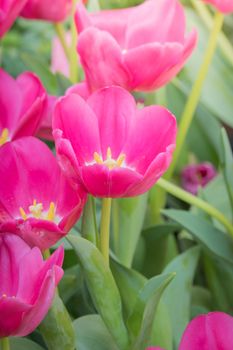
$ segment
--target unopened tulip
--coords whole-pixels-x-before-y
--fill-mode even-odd
[[[197,34],[193,30],[186,38],[185,33],[185,16],[183,8],[178,0],[149,0],[138,6],[126,9],[101,11],[93,14],[89,14],[81,2],[78,6],[76,14],[76,19],[77,29],[80,34],[78,44],[78,50],[89,86],[92,91],[105,86],[118,85],[129,90],[147,91],[156,89],[168,83],[181,69],[192,52],[196,44]]]
[[[21,13],[21,17],[22,16],[28,19],[37,19],[55,22],[63,21],[71,11],[72,0],[54,0],[50,2],[47,1],[49,0],[28,0],[26,4]]]
[[[134,98],[125,90],[119,87],[102,88],[93,94],[85,101],[76,94],[70,94],[60,100],[56,105],[53,123],[53,131],[59,162],[66,175],[73,183],[79,183],[91,194],[98,197],[126,197],[139,195],[150,189],[169,167],[175,145],[176,129],[176,121],[173,115],[165,108],[158,106],[154,106],[138,109]]]
[[[40,250],[36,247],[32,249],[19,237],[15,235],[7,233],[0,233],[0,316],[0,338],[11,336],[25,336],[35,330],[47,313],[51,305],[54,295],[56,287],[62,277],[63,273],[62,266],[64,251],[62,247],[58,248],[48,260],[44,262]]]
[[[48,147],[41,141],[33,137],[25,137],[12,142],[9,142],[0,148],[0,157],[1,161],[0,174],[0,232],[11,232],[16,234],[23,238],[30,246],[36,246],[43,250],[50,247],[67,234],[80,216],[87,196],[79,186],[74,190],[63,175],[56,161],[55,157]]]
[[[205,187],[217,174],[215,167],[210,163],[206,162],[203,163],[188,165],[182,171],[181,175],[181,179],[182,187],[187,191],[195,195],[199,192],[198,191],[199,187]]]
[[[233,1],[231,0],[203,0],[207,3],[211,4],[217,8],[220,12],[227,14],[233,12]]]
[[[2,69],[0,69],[0,143],[0,147],[7,142],[23,136],[34,135],[40,126],[46,102],[47,95],[39,79],[35,74],[27,72],[22,74],[15,80],[7,73]]]
[[[0,1],[0,38],[9,30],[12,25],[27,1],[28,0],[3,0],[5,1]]]

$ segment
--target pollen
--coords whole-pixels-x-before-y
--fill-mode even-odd
[[[120,154],[116,160],[112,158],[112,152],[110,147],[108,147],[107,150],[106,158],[104,161],[103,159],[96,151],[93,156],[93,157],[96,163],[99,164],[105,165],[111,170],[115,168],[120,167],[122,166],[124,162],[126,157],[125,154]]]
[[[51,221],[55,221],[56,215],[56,210],[55,203],[53,202],[50,203],[49,209],[45,211],[42,203],[37,203],[37,202],[34,198],[33,203],[33,204],[28,207],[28,213],[29,211],[28,215],[25,210],[21,206],[19,209],[20,214],[24,221],[28,219],[28,217],[32,217],[38,219],[46,220]]]
[[[0,134],[0,146],[1,146],[7,142],[9,137],[9,132],[7,128],[4,128]]]

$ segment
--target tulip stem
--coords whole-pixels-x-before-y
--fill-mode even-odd
[[[213,19],[211,14],[207,7],[203,2],[195,0],[191,0],[191,2],[193,6],[196,10],[202,19],[208,29],[211,29],[213,25]],[[232,65],[233,63],[233,47],[231,43],[223,32],[222,32],[220,33],[219,34],[219,41],[218,43],[219,47],[222,51],[222,52]]]
[[[7,337],[3,338],[1,340],[2,345],[1,343],[2,347],[2,350],[10,350],[10,345],[9,338]]]
[[[182,189],[168,181],[162,178],[157,182],[158,186],[174,196],[179,199],[204,211],[211,216],[216,219],[225,227],[227,231],[232,237],[233,239],[233,226],[229,220],[218,210],[214,207],[210,205],[210,204],[199,198]]]
[[[194,115],[201,95],[202,88],[208,72],[209,67],[213,58],[217,43],[219,33],[222,27],[224,19],[224,15],[217,11],[214,21],[212,30],[202,64],[198,73],[196,81],[195,81],[188,100],[183,112],[179,126],[179,128],[176,145],[176,149],[173,156],[173,160],[171,166],[166,174],[166,178],[171,178],[175,168],[177,161],[179,157]]]
[[[74,18],[76,9],[77,0],[72,0],[72,8],[71,17],[72,15],[71,24],[71,44],[69,56],[70,72],[70,79],[72,83],[76,83],[78,80],[78,57],[76,49],[77,41],[78,37],[76,29],[75,20]]]
[[[63,25],[60,23],[55,23],[54,26],[56,33],[60,41],[62,47],[64,51],[67,58],[68,60],[69,56],[69,48],[66,41],[66,35]]]
[[[103,198],[102,203],[102,209],[100,227],[100,249],[103,256],[107,264],[108,266],[109,264],[109,251],[110,231],[110,227],[111,207],[111,203],[112,199],[110,198]]]

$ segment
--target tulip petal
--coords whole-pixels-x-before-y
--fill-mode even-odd
[[[109,33],[90,27],[81,33],[78,44],[78,51],[80,55],[82,64],[84,68],[87,82],[92,91],[104,86],[117,85],[127,88],[129,79],[129,73],[123,63],[122,56],[122,49],[113,37]]]
[[[182,337],[181,344],[180,342],[179,350],[221,350],[233,350],[233,339],[232,335],[233,323],[233,317],[221,312],[213,312],[206,315],[201,315],[192,320],[187,327]]]
[[[99,128],[101,144],[102,158],[106,160],[107,150],[109,146],[111,149],[113,158],[117,159],[127,138],[136,110],[136,104],[134,99],[130,93],[119,87],[108,87],[100,90],[94,93],[87,101],[87,102],[93,110],[98,119]]]
[[[92,110],[84,100],[80,96],[73,94],[64,97],[65,98],[60,99],[55,108],[55,111],[53,123],[53,129],[58,129],[62,131],[62,137],[69,140],[72,146],[77,157],[78,161],[80,165],[93,160],[94,152],[100,152],[100,146],[98,126],[98,122],[96,117]]]
[[[123,150],[123,152],[127,155],[126,162],[131,168],[135,168],[139,173],[144,174],[152,162],[160,153],[165,152],[168,146],[175,143],[176,131],[176,118],[166,109],[159,106],[150,106],[137,111],[134,127],[131,131],[131,133]]]

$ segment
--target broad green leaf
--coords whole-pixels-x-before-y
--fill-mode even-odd
[[[66,269],[63,277],[60,283],[59,284],[59,292],[63,301],[67,303],[71,297],[79,291],[81,290],[83,283],[83,274],[79,265],[75,265],[70,268]]]
[[[167,307],[165,303],[161,300],[160,301],[157,308],[152,330],[150,341],[150,345],[158,346],[167,350],[172,350],[173,348],[173,343],[172,326],[169,312]]]
[[[165,274],[154,277],[147,282],[141,291],[139,291],[138,297],[135,303],[135,306],[130,317],[128,321],[128,325],[131,331],[133,336],[136,337],[135,343],[133,349],[138,350],[144,349],[149,344],[149,340],[151,336],[157,307],[161,297],[164,291],[169,284],[175,276],[175,273],[168,273],[170,274]]]
[[[122,314],[122,306],[119,292],[110,270],[106,264],[102,255],[92,243],[80,237],[69,235],[67,238],[72,245],[79,259],[84,271],[84,275],[88,285],[89,291],[92,297],[94,303],[105,324],[115,341],[122,350],[127,349],[128,343],[128,337],[127,330],[125,326]]]
[[[142,275],[135,270],[126,267],[112,259],[111,262],[111,269],[119,290],[120,292],[124,308],[127,318],[131,313],[138,295],[138,291],[141,290],[147,281],[147,279]]]
[[[74,320],[74,326],[76,337],[76,346],[78,350],[120,350],[116,346],[112,337],[101,318],[99,315],[87,315]]]
[[[119,244],[116,250],[116,254],[121,262],[125,265],[129,267],[131,266],[137,245],[143,225],[144,220],[147,206],[147,194],[132,198],[123,198],[117,200],[118,208],[119,234],[118,232]]]
[[[193,286],[192,289],[192,303],[191,316],[192,318],[195,317],[201,313],[206,313],[210,312],[213,308],[213,299],[211,294],[209,290],[201,286]]]
[[[36,343],[26,338],[10,338],[10,349],[13,350],[43,350],[45,349]],[[2,350],[1,341],[0,342],[0,350]]]
[[[168,308],[172,324],[175,346],[177,348],[181,337],[185,328],[188,323],[190,319],[191,301],[191,294],[192,284],[193,280],[199,257],[200,250],[199,247],[194,247],[179,255],[164,269],[164,273],[168,273],[175,272],[176,276],[164,293],[162,299]]]
[[[68,312],[65,307],[57,292],[54,298],[53,303],[47,315],[40,325],[39,329],[44,339],[49,350],[75,350],[75,338],[73,326]]]
[[[222,141],[222,146],[223,150],[221,160],[221,165],[223,172],[224,177],[231,205],[231,210],[233,210],[233,160],[232,149],[225,129],[222,129],[221,135]]]
[[[113,9],[116,8],[121,8],[135,6],[143,2],[143,0],[99,0],[99,1],[101,8]]]
[[[229,235],[226,234],[216,228],[210,223],[206,220],[199,216],[193,214],[189,212],[181,210],[164,210],[163,213],[168,217],[178,223],[193,235],[195,239],[199,241],[206,248],[214,254],[219,257],[232,263],[233,263],[233,242]]]
[[[95,200],[92,196],[88,196],[88,199],[85,205],[82,218],[82,226],[81,228],[82,236],[93,243],[95,246],[97,243],[98,237],[96,234],[97,229],[96,216],[95,210],[94,206]]]

